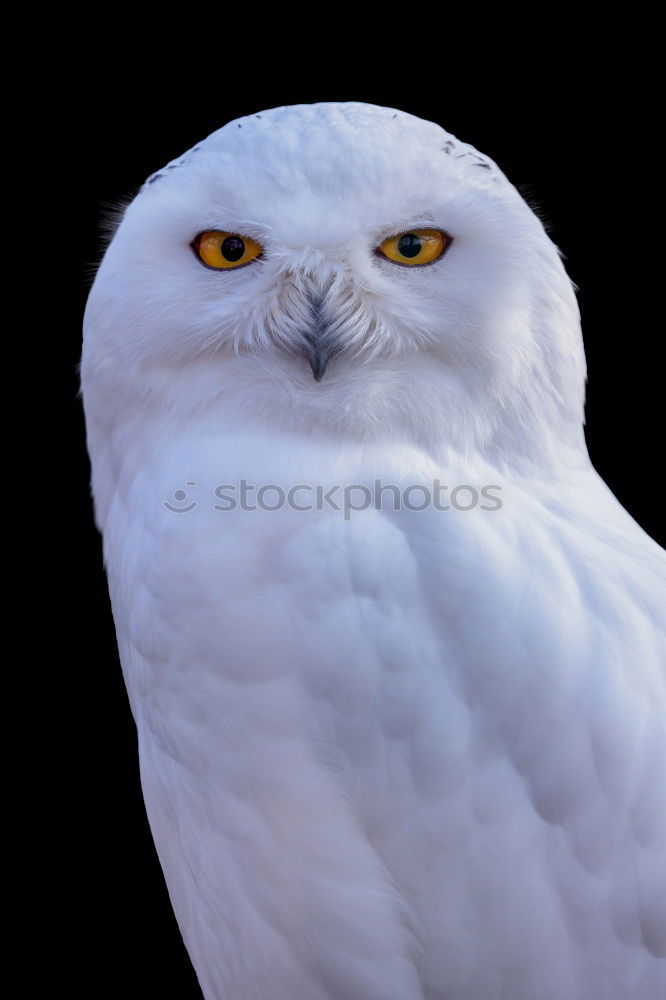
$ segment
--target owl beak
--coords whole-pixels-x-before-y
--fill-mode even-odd
[[[328,362],[331,356],[331,346],[327,344],[326,325],[323,317],[325,296],[321,294],[311,294],[309,298],[310,314],[310,322],[309,327],[304,336],[306,343],[305,353],[311,368],[315,382],[320,383],[324,376]]]
[[[321,382],[324,376],[329,357],[327,352],[313,345],[308,352],[308,359],[312,372],[314,378],[317,383]]]

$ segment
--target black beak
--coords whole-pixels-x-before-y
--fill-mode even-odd
[[[305,353],[311,368],[313,376],[316,382],[321,382],[324,376],[328,362],[334,352],[333,347],[327,334],[326,323],[324,315],[324,295],[312,294],[309,300],[311,317],[309,327],[304,336],[306,343]]]
[[[314,345],[308,353],[308,359],[315,381],[319,383],[323,379],[328,361],[328,355],[325,351],[321,350]]]

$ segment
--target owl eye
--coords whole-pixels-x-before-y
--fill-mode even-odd
[[[251,238],[234,233],[222,231],[204,231],[195,237],[191,245],[198,258],[206,267],[218,270],[236,268],[249,264],[260,256],[263,251],[263,247]]]
[[[409,267],[431,264],[442,256],[452,241],[451,237],[442,231],[431,229],[418,229],[393,236],[381,243],[376,252],[382,255],[392,262]]]

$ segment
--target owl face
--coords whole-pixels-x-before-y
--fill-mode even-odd
[[[435,125],[397,111],[359,104],[329,104],[275,109],[231,123],[149,179],[127,210],[102,263],[89,308],[106,341],[98,347],[115,370],[170,373],[180,379],[203,364],[211,371],[237,362],[276,389],[287,384],[312,404],[314,389],[322,400],[344,397],[345,389],[396,371],[435,371],[459,404],[506,405],[533,376],[540,384],[553,379],[558,357],[576,352],[577,311],[570,283],[538,219],[492,162]]]

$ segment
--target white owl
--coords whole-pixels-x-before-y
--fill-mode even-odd
[[[231,122],[149,180],[127,210],[100,267],[87,307],[82,377],[96,503],[124,674],[138,731],[142,782],[148,816],[178,922],[207,1000],[661,1000],[666,994],[666,766],[663,554],[621,507],[590,465],[583,434],[585,365],[575,293],[544,227],[494,164],[432,123],[391,109],[345,102],[280,108]]]

